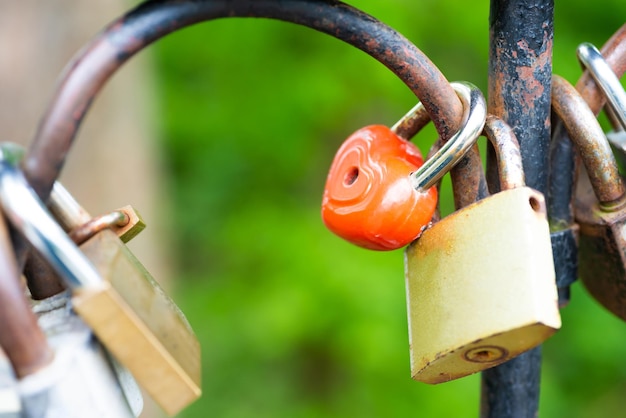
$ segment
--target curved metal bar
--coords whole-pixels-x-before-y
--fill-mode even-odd
[[[552,108],[562,121],[571,139],[577,146],[583,162],[586,168],[595,193],[602,207],[609,210],[624,198],[625,188],[620,176],[617,164],[609,144],[600,125],[595,116],[576,89],[561,77],[554,75],[552,83]]]
[[[69,236],[72,241],[78,245],[82,244],[97,234],[102,231],[116,226],[120,227],[126,225],[130,222],[129,216],[124,211],[118,210],[94,218],[82,225],[70,231]]]
[[[474,142],[470,148],[464,151],[464,156],[459,160],[454,162],[450,172],[454,197],[455,208],[460,209],[478,200],[488,196],[488,192],[479,151],[477,146]],[[430,116],[421,103],[418,103],[394,125],[390,129],[405,140],[410,140],[414,136],[425,126],[430,122]],[[430,159],[443,148],[446,142],[439,138],[431,149],[428,155],[428,159]],[[467,102],[464,106],[464,121],[466,120],[468,105]],[[472,84],[471,88],[476,88]]]
[[[497,162],[498,176],[501,190],[508,190],[525,186],[525,179],[520,148],[519,143],[512,127],[506,123],[503,119],[493,115],[488,115],[486,121],[483,131],[483,135],[489,140],[494,149]]]
[[[604,45],[600,51],[606,62],[619,79],[626,73],[626,23],[618,29],[618,30]],[[596,83],[589,71],[585,71],[576,84],[576,88],[587,103],[591,110],[596,114],[600,112],[607,100]]]
[[[306,26],[340,39],[364,51],[382,63],[404,81],[426,107],[441,137],[445,140],[458,130],[462,119],[462,105],[454,91],[437,67],[416,47],[396,31],[357,9],[335,0],[230,0],[154,0],[144,3],[111,24],[91,41],[70,63],[23,162],[24,172],[30,184],[42,199],[47,199],[54,181],[58,176],[80,124],[96,95],[116,70],[133,55],[151,43],[172,32],[199,22],[226,17],[263,17],[287,21]]]
[[[574,192],[574,185],[576,178],[576,167],[573,146],[561,122],[554,125],[550,156],[550,175],[547,199],[549,220],[553,227],[566,226],[571,225],[574,219],[572,208],[572,199]],[[626,71],[626,23],[615,32],[615,34],[600,48],[606,62],[619,79]],[[598,114],[604,106],[606,100],[589,71],[584,71],[576,84],[576,89],[580,94],[594,114]]]

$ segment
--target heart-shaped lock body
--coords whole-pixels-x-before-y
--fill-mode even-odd
[[[398,136],[388,127],[381,125],[373,125],[361,129],[352,134],[342,145],[335,156],[328,175],[322,203],[322,218],[327,227],[335,234],[356,245],[373,250],[392,250],[403,247],[418,237],[433,216],[437,201],[437,190],[433,187],[424,190],[414,188],[409,175],[422,166],[424,162],[420,151],[414,144]]]

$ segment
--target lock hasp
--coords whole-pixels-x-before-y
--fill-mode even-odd
[[[462,377],[502,363],[538,345],[554,333],[562,325],[558,309],[554,269],[544,197],[526,186],[500,192],[464,208],[444,218],[427,231],[405,251],[405,261],[412,377],[416,380],[433,384],[440,383]]]

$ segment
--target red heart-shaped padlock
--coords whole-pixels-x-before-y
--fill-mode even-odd
[[[381,125],[373,125],[361,129],[352,134],[342,145],[335,156],[328,175],[323,197],[322,210],[323,221],[332,232],[352,243],[365,248],[376,250],[391,250],[403,247],[418,237],[433,216],[437,201],[437,191],[435,187],[425,190],[417,190],[413,187],[409,175],[423,164],[423,159],[419,150],[414,144],[399,137],[388,127]]]

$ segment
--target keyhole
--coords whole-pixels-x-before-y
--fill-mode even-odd
[[[494,357],[494,353],[488,350],[482,350],[474,353],[474,359],[472,360],[479,362],[484,362],[489,361]]]
[[[344,179],[344,185],[346,186],[350,186],[355,183],[359,175],[359,171],[358,167],[353,167],[346,175]]]
[[[487,363],[497,361],[505,358],[508,354],[507,350],[501,347],[495,346],[484,346],[468,350],[465,354],[465,358],[469,361],[479,363]]]

